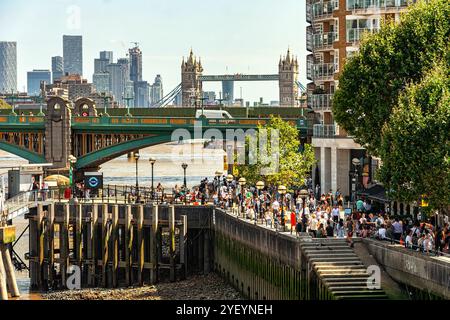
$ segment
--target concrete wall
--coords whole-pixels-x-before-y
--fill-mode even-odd
[[[363,239],[363,242],[374,257],[385,269],[392,278],[399,282],[431,293],[434,295],[442,297],[446,299],[450,299],[450,263],[438,260],[437,258],[427,256],[420,253],[405,250],[404,248],[394,247],[385,242],[381,242],[369,239]]]
[[[216,271],[249,299],[301,300],[318,299],[331,299],[326,289],[308,272],[307,263],[300,246],[300,241],[293,238],[281,235],[272,230],[266,229],[248,222],[239,220],[221,211],[216,209],[213,215],[214,245],[214,266]]]

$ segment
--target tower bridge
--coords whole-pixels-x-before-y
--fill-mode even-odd
[[[181,87],[179,90],[182,94],[182,106],[191,106],[194,99],[196,101],[201,100],[203,92],[203,82],[221,81],[224,89],[226,88],[232,93],[226,100],[233,100],[232,94],[235,81],[279,81],[279,99],[281,107],[293,107],[297,106],[297,100],[299,95],[299,91],[303,91],[304,87],[299,84],[298,80],[299,66],[297,58],[292,56],[289,49],[285,57],[280,57],[278,68],[278,74],[267,74],[257,75],[245,74],[223,75],[203,75],[203,68],[201,60],[196,58],[192,50],[186,62],[183,57],[181,68],[181,79],[182,77]],[[223,93],[224,99],[227,95],[226,92]]]

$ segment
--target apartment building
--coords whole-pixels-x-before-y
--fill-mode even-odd
[[[416,1],[410,0],[306,0],[306,20],[310,24],[307,28],[307,49],[310,53],[307,57],[307,78],[312,81],[307,87],[308,93],[308,107],[315,111],[315,121],[312,142],[318,162],[313,174],[313,181],[320,186],[321,193],[338,190],[345,196],[350,196],[355,187],[354,172],[358,172],[358,180],[357,185],[367,187],[373,180],[379,161],[370,157],[360,145],[356,143],[346,132],[335,123],[332,112],[332,105],[333,95],[339,84],[338,78],[346,60],[358,50],[360,40],[363,34],[377,32],[385,19],[399,21],[401,12],[407,9],[407,6]],[[356,158],[361,161],[359,166],[354,166],[351,161]]]

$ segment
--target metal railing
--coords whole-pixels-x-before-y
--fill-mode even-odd
[[[335,137],[338,133],[338,126],[336,125],[327,125],[317,124],[313,126],[313,137],[320,138],[331,138]]]
[[[312,45],[313,49],[317,50],[331,48],[333,47],[333,43],[337,40],[337,33],[335,32],[327,32],[323,33],[313,33],[312,36]]]
[[[316,111],[330,111],[332,106],[332,102],[333,94],[313,94],[308,96],[308,107]]]
[[[390,10],[395,9],[397,10],[402,9],[412,3],[417,2],[414,0],[347,0],[347,10],[360,11],[365,11],[370,12],[368,11]]]
[[[334,75],[337,70],[337,65],[334,63],[319,63],[317,64],[313,64],[312,67],[312,77],[314,81],[319,80],[333,80]]]
[[[331,18],[334,10],[339,8],[339,4],[337,0],[330,0],[332,1],[318,2],[313,4],[312,7],[312,18],[315,20]]]
[[[347,29],[347,42],[359,42],[366,33],[372,34],[378,32],[379,30],[379,28],[349,28],[351,29]]]

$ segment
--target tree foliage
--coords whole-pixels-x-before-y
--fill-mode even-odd
[[[408,86],[405,92],[400,96],[398,105],[393,110],[389,125],[385,124],[383,131],[383,138],[380,155],[383,160],[383,165],[380,171],[380,177],[394,198],[406,202],[411,202],[418,199],[421,195],[426,194],[431,208],[442,209],[450,204],[450,69],[448,64],[442,62],[429,71],[420,83]]]
[[[295,186],[303,184],[315,161],[314,151],[311,145],[305,144],[303,149],[300,153],[299,133],[296,127],[289,122],[283,120],[279,117],[271,117],[270,121],[265,127],[258,126],[258,133],[263,129],[267,129],[267,143],[260,143],[260,136],[257,135],[255,144],[250,143],[250,137],[246,141],[246,158],[245,164],[241,164],[237,166],[240,176],[245,177],[248,183],[253,184],[260,180],[264,181],[266,185],[277,186],[281,184],[288,186]],[[249,148],[253,145],[258,147],[255,153],[256,158],[251,165]],[[278,146],[270,138],[272,134],[272,130],[278,131]]]
[[[5,100],[0,99],[0,109],[12,109],[12,108],[9,104],[4,101]]]
[[[389,123],[392,108],[397,105],[399,96],[405,89],[408,84],[421,81],[423,74],[433,66],[435,62],[442,59],[448,47],[450,36],[450,0],[431,0],[427,1],[419,1],[402,15],[400,23],[388,22],[384,24],[379,32],[366,37],[362,40],[359,52],[348,60],[339,79],[339,88],[333,96],[333,113],[336,121],[351,135],[373,155],[378,155],[382,142],[381,130],[385,124]]]

